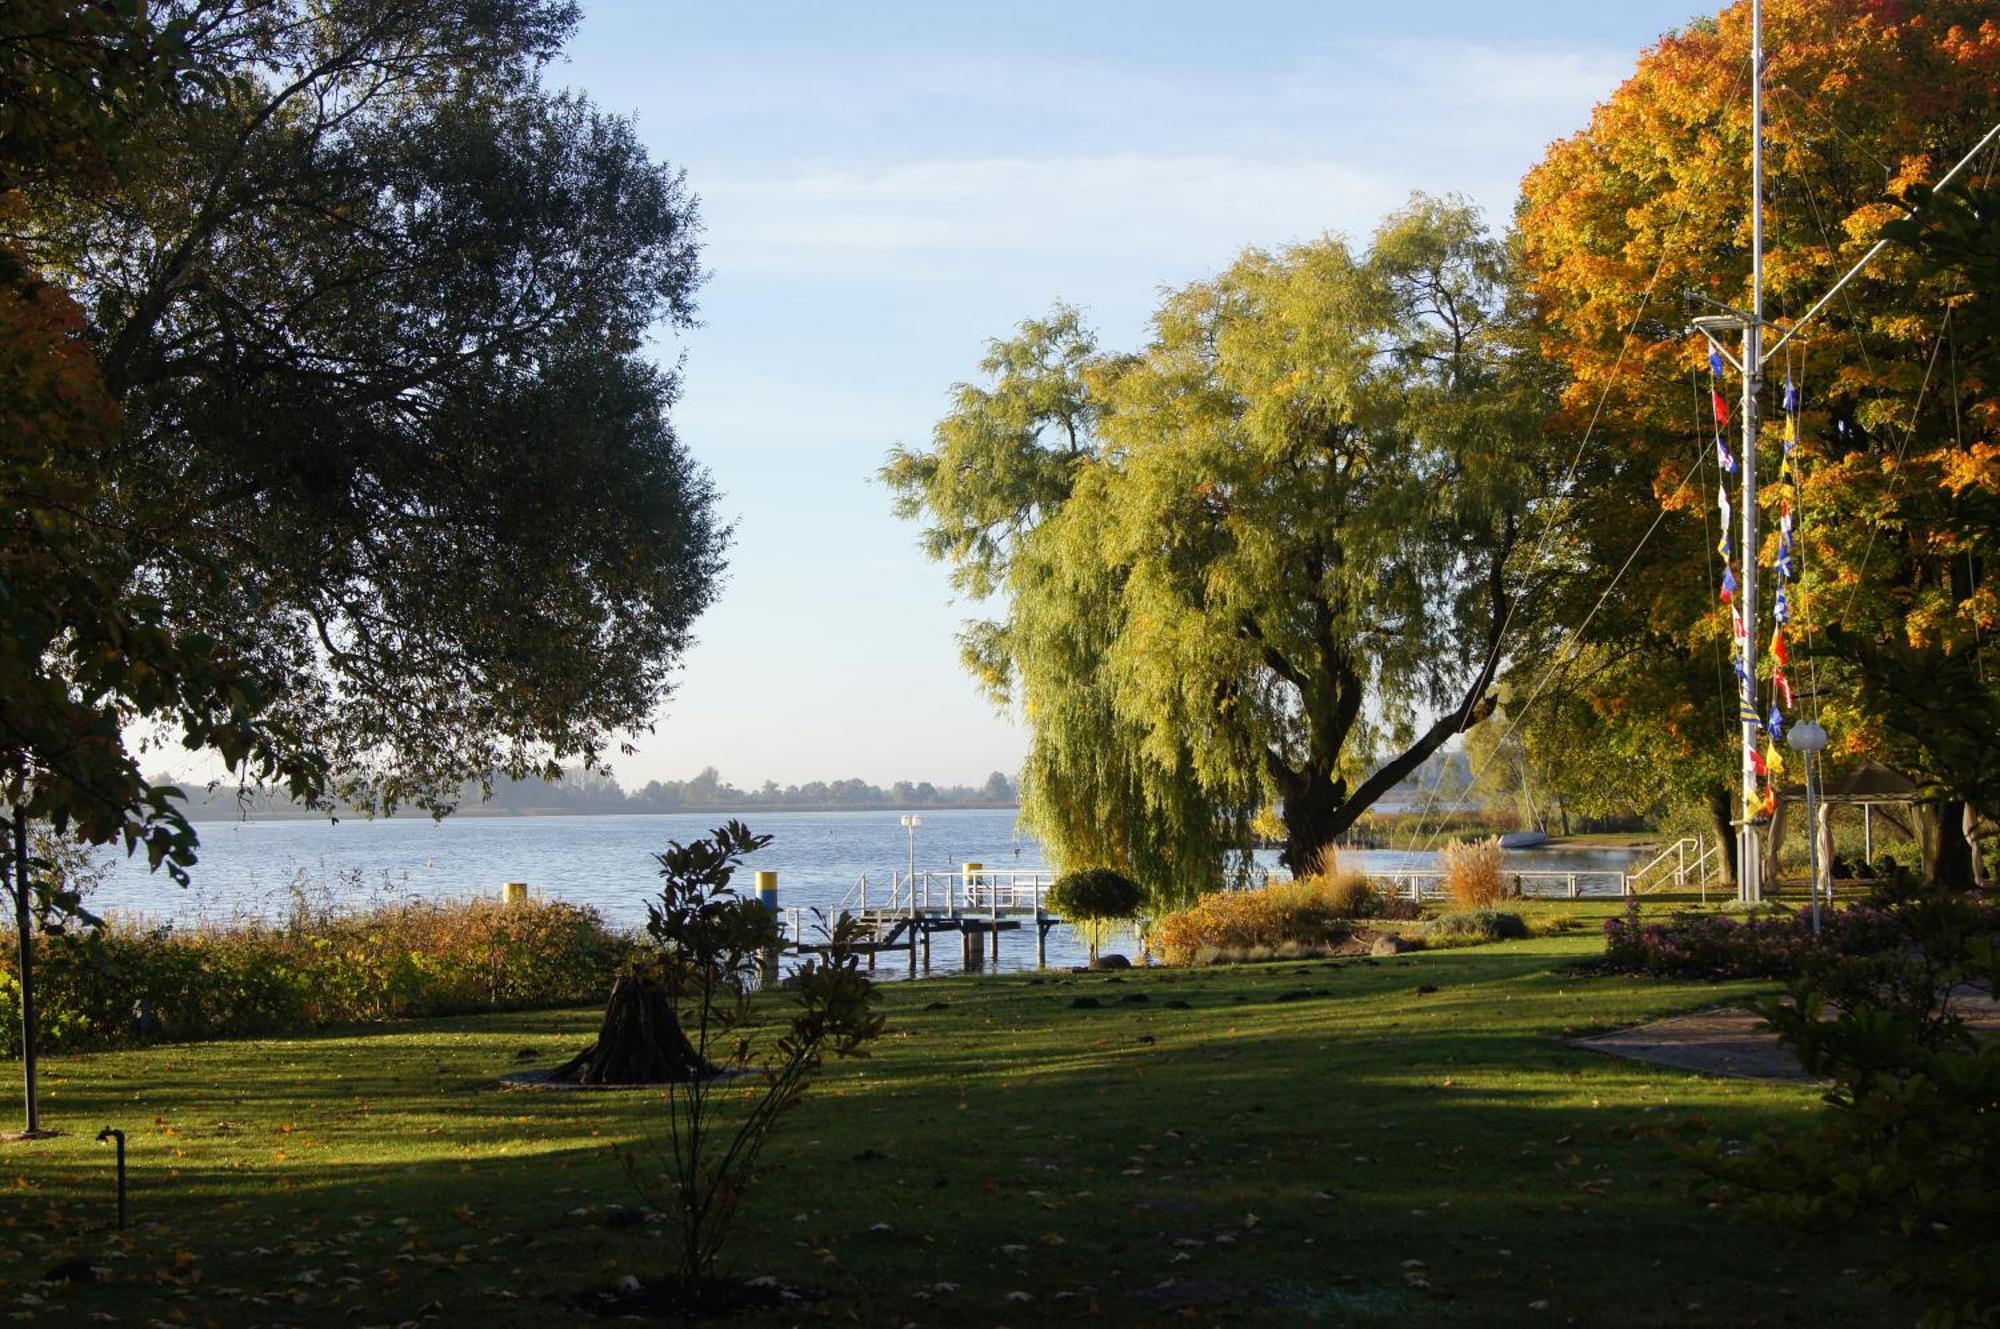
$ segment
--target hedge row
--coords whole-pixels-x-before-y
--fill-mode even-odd
[[[326,1025],[598,1002],[636,943],[608,929],[596,910],[549,900],[507,905],[492,900],[410,901],[380,904],[349,914],[317,914],[280,924],[251,921],[189,928],[110,926],[92,937],[48,937],[37,947],[37,1004],[42,1047],[54,1051],[146,1041],[302,1032]],[[19,989],[16,942],[11,932],[0,934],[0,1021],[9,1055],[19,1054]]]

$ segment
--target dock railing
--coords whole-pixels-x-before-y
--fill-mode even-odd
[[[1614,869],[1503,871],[1501,875],[1514,895],[1524,898],[1587,898],[1623,897],[1633,893],[1628,873]],[[1446,873],[1436,869],[1371,871],[1366,874],[1371,884],[1392,895],[1418,902],[1447,899]]]
[[[850,893],[855,911],[866,916],[1000,914],[1015,915],[1046,912],[1047,895],[1055,880],[1054,871],[1044,868],[1026,869],[986,869],[970,873],[921,870],[913,874],[893,872],[886,892],[870,893],[865,875]]]

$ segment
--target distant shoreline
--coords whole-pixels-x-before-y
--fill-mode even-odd
[[[1018,810],[1018,802],[967,801],[947,803],[855,803],[833,804],[782,803],[737,804],[640,810],[624,809],[616,810],[554,807],[542,808],[494,808],[476,805],[463,806],[448,814],[454,818],[491,819],[585,816],[624,817],[731,815],[750,818],[760,813],[867,812],[920,814],[964,810]],[[402,810],[385,819],[362,812],[322,812],[290,807],[243,810],[205,806],[187,810],[188,821],[198,824],[332,820],[432,820],[428,812]]]

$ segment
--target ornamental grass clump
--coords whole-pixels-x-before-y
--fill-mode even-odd
[[[1503,874],[1504,850],[1498,836],[1483,840],[1455,842],[1445,845],[1441,854],[1444,867],[1446,892],[1460,907],[1470,909],[1489,908],[1505,897],[1507,892]]]

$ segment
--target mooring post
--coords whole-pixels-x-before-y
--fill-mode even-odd
[[[769,912],[774,922],[779,919],[778,890],[778,872],[771,870],[758,870],[756,874],[756,885],[759,903]],[[763,980],[768,986],[777,983],[779,967],[779,947],[766,947],[762,957]]]
[[[1035,921],[1037,936],[1037,969],[1046,969],[1047,965],[1046,940],[1048,929],[1044,913],[1038,905]]]
[[[519,881],[510,881],[503,884],[502,895],[502,903],[510,907],[524,905],[528,902],[528,883]]]

